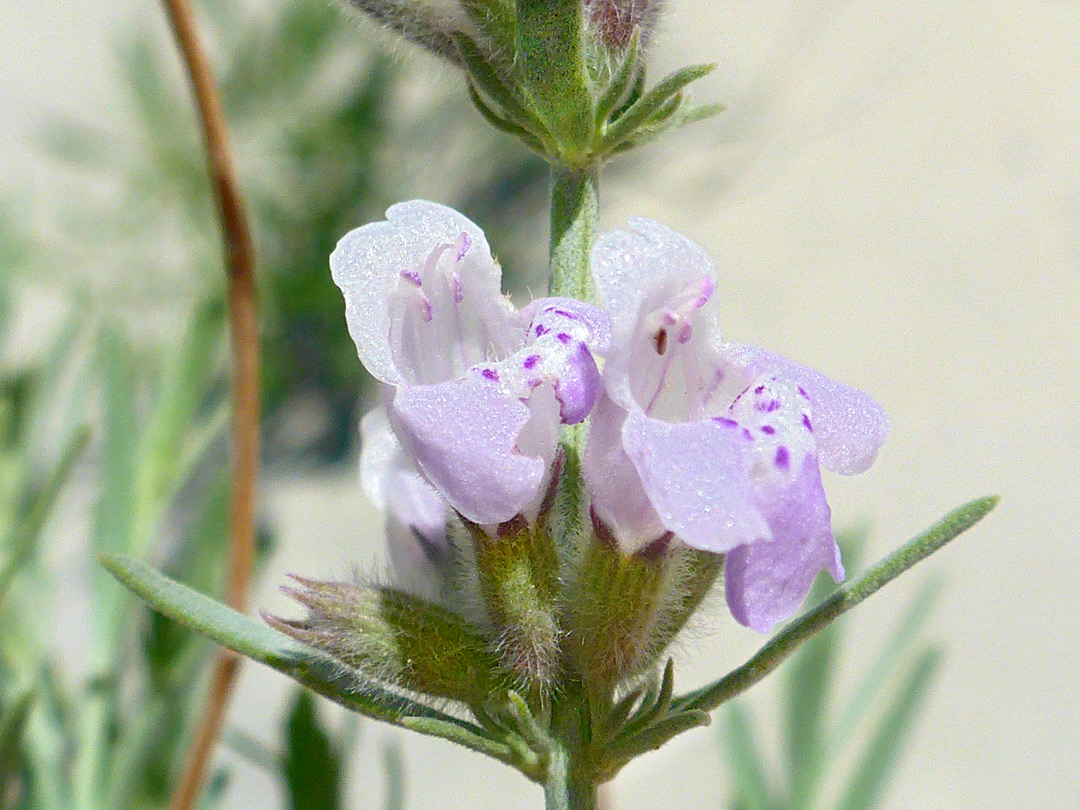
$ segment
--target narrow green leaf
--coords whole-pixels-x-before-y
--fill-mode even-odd
[[[31,687],[36,693],[35,706],[23,727],[22,737],[27,772],[30,777],[27,794],[30,808],[67,808],[71,806],[71,763],[69,758],[72,730],[68,722],[70,718],[63,710],[59,690],[52,672],[39,662]]]
[[[104,454],[101,494],[95,507],[90,546],[97,552],[125,554],[131,549],[136,518],[135,480],[138,451],[134,405],[134,362],[130,345],[117,331],[108,331],[102,337],[104,400],[103,448]],[[121,615],[123,592],[99,570],[94,570],[91,577],[94,586],[95,606],[93,611],[97,624],[98,638],[94,646],[96,660],[92,668],[95,672],[109,663],[114,658],[112,646],[119,629],[126,622],[126,616]]]
[[[400,746],[393,741],[388,741],[383,750],[384,779],[385,789],[384,810],[404,810],[405,804],[405,789],[406,783],[403,757]]]
[[[707,75],[715,69],[714,64],[688,66],[670,75],[650,90],[646,92],[631,106],[608,126],[602,137],[602,151],[609,153],[648,124],[660,110],[675,97],[689,84]]]
[[[137,512],[142,519],[140,529],[136,534],[141,545],[153,538],[153,524],[180,483],[179,479],[184,471],[179,462],[185,458],[191,430],[215,368],[213,359],[223,340],[224,309],[220,301],[212,300],[196,308],[186,334],[168,361],[152,412],[142,436],[138,473]]]
[[[169,578],[144,563],[120,555],[100,554],[99,560],[105,569],[159,612],[194,629],[227,648],[273,668],[349,710],[389,723],[450,739],[504,761],[515,764],[506,747],[490,739],[480,727],[423,704],[414,699],[344,671],[342,665],[279,632]]]
[[[21,567],[28,562],[57,500],[74,467],[89,443],[90,431],[88,427],[81,427],[63,451],[59,460],[33,504],[28,515],[17,530],[12,544],[0,570],[0,603],[1,605],[15,576]]]
[[[837,657],[838,639],[836,625],[827,628],[811,639],[794,655],[786,668],[784,688],[784,733],[787,753],[788,807],[792,810],[808,810],[812,803],[826,762],[826,704]]]
[[[67,445],[71,440],[71,433],[81,428],[84,420],[85,403],[78,401],[66,403],[82,386],[82,379],[90,375],[90,368],[75,368],[77,349],[87,336],[88,307],[80,306],[81,302],[75,302],[71,313],[59,334],[50,346],[42,363],[34,375],[28,412],[30,422],[25,435],[27,444],[37,452],[42,448]],[[69,413],[58,414],[59,404],[69,404]]]
[[[722,104],[699,105],[689,108],[689,96],[680,97],[681,102],[673,110],[673,114],[663,118],[657,123],[651,123],[643,126],[632,136],[626,139],[616,147],[610,151],[611,155],[622,154],[635,148],[642,146],[655,140],[665,133],[711,117],[725,110],[726,106]]]
[[[474,105],[489,124],[498,130],[511,135],[522,141],[527,147],[543,156],[547,155],[548,151],[541,142],[530,131],[495,112],[480,95],[477,91],[472,81],[467,81],[467,88],[469,96]]]
[[[695,709],[690,709],[669,715],[638,732],[621,739],[617,738],[604,752],[604,756],[617,763],[625,763],[642,754],[658,749],[675,736],[691,729],[709,725],[712,719],[706,712]]]
[[[305,690],[298,690],[286,723],[286,751],[282,767],[289,809],[294,810],[337,810],[341,807],[342,765],[339,754],[330,737],[320,723],[317,715],[315,698]]]
[[[639,55],[640,43],[640,29],[635,29],[632,35],[626,51],[623,56],[604,91],[596,102],[595,120],[598,130],[602,129],[612,114],[627,98],[633,89],[637,78],[640,73]]]
[[[546,144],[550,143],[550,135],[539,118],[526,107],[520,96],[507,81],[486,58],[473,41],[462,35],[454,38],[472,84],[501,109],[501,118],[525,130]]]
[[[713,117],[723,112],[727,109],[727,105],[721,103],[699,104],[680,114],[675,125],[681,127]]]
[[[901,621],[883,646],[875,661],[863,674],[840,716],[833,733],[834,745],[839,746],[845,743],[865,716],[867,711],[882,691],[932,614],[943,585],[941,577],[931,577],[922,587],[911,601]]]
[[[165,746],[173,756],[180,754],[178,718],[184,713],[176,695],[163,696],[156,695],[139,704],[138,710],[127,721],[109,753],[109,773],[100,806],[104,808],[126,808],[132,806],[133,797],[153,790],[161,802],[167,801],[167,787],[153,777],[163,771],[156,769],[161,760],[155,760],[155,754]]]
[[[669,658],[666,663],[658,682],[658,688],[654,694],[651,689],[643,700],[638,712],[625,726],[620,736],[634,735],[638,730],[654,724],[657,719],[666,715],[670,706],[674,687],[674,664],[673,659]]]
[[[645,692],[644,687],[638,687],[621,698],[601,720],[594,732],[596,738],[608,739],[622,731],[625,724],[635,706],[642,699]]]
[[[18,764],[21,753],[23,732],[36,697],[33,691],[25,691],[8,702],[3,715],[0,719],[0,795],[6,795],[7,782]]]
[[[488,41],[491,48],[493,60],[513,64],[516,49],[515,10],[512,0],[461,0],[461,4],[466,13]]]
[[[232,727],[224,730],[221,739],[223,745],[250,763],[259,767],[275,777],[279,776],[285,756],[283,753],[236,728]],[[346,715],[351,718],[357,715]]]
[[[410,716],[402,719],[400,725],[410,730],[450,741],[508,763],[523,770],[522,764],[516,758],[511,747],[504,743],[492,739],[485,734],[471,731],[460,723],[421,716]]]
[[[838,805],[838,810],[872,810],[879,804],[888,780],[900,759],[905,739],[915,716],[927,693],[928,687],[940,663],[941,650],[933,647],[924,652],[914,664],[876,730]]]
[[[853,581],[841,587],[823,603],[790,623],[757,652],[748,662],[712,684],[677,698],[672,704],[676,710],[690,708],[711,710],[760,681],[812,636],[919,562],[980,521],[995,507],[999,500],[995,495],[974,500],[954,510],[925,532],[917,536]]]
[[[747,713],[741,701],[732,701],[724,708],[724,721],[719,729],[725,755],[724,760],[728,767],[734,798],[733,806],[743,810],[771,810],[774,806],[770,796],[764,760],[759,751]]]

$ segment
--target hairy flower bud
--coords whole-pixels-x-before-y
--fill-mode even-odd
[[[452,35],[472,30],[469,19],[459,3],[454,0],[426,0],[420,3],[413,0],[348,0],[350,4],[395,33],[456,64],[460,64],[460,57]]]
[[[310,612],[304,620],[288,620],[267,616],[268,623],[296,639],[327,654],[347,668],[365,677],[426,694],[457,700],[470,705],[483,702],[514,684],[514,676],[500,666],[488,648],[487,639],[457,614],[399,591],[292,577],[297,586],[285,590]]]
[[[642,43],[646,42],[649,34],[660,14],[661,4],[658,0],[586,0],[587,23],[589,28],[607,47],[615,49],[625,49],[629,44],[635,30],[639,30]]]

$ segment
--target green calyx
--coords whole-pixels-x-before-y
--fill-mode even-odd
[[[655,631],[662,618],[665,588],[668,584],[669,560],[665,549],[629,555],[603,540],[594,539],[585,552],[567,607],[569,657],[592,693],[599,694],[611,692],[622,679],[639,671],[655,658]]]
[[[557,677],[560,664],[561,629],[558,614],[559,588],[559,561],[555,543],[542,521],[532,523],[520,518],[501,524],[493,535],[479,526],[468,526],[473,542],[476,575],[495,649],[505,667],[513,671],[530,690],[547,691]]]
[[[349,670],[390,685],[470,704],[480,702],[511,687],[515,680],[488,649],[487,640],[457,614],[401,591],[336,582],[322,582],[293,577],[297,587],[285,590],[310,612],[304,620],[287,620],[267,616],[271,625],[301,642],[330,656]]]
[[[596,520],[594,536],[584,553],[567,605],[568,646],[570,658],[593,695],[610,695],[622,684],[653,667],[709,591],[722,567],[722,557],[703,553],[672,542],[671,535],[666,535],[633,554],[623,552],[603,525]]]
[[[472,0],[464,5],[475,32],[451,32],[475,106],[492,126],[513,135],[553,164],[575,169],[592,169],[611,157],[651,141],[667,131],[720,112],[721,106],[691,106],[686,87],[713,70],[713,65],[697,65],[678,70],[650,89],[646,89],[642,31],[636,28],[624,47],[614,47],[590,29],[583,1],[574,0]]]

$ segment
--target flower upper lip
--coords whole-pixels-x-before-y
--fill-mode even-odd
[[[389,423],[423,475],[460,514],[478,524],[500,523],[536,507],[555,453],[559,423],[579,422],[588,415],[602,386],[593,351],[605,351],[609,338],[606,315],[596,307],[568,299],[540,299],[519,313],[500,290],[501,272],[479,227],[455,211],[427,201],[410,201],[389,208],[386,220],[359,227],[342,238],[330,259],[333,277],[345,296],[347,322],[362,362],[376,378],[391,387],[386,399]]]

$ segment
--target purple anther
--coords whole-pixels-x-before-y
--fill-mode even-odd
[[[458,262],[462,261],[472,245],[472,239],[467,233],[462,232],[457,241],[457,246],[455,257]]]

